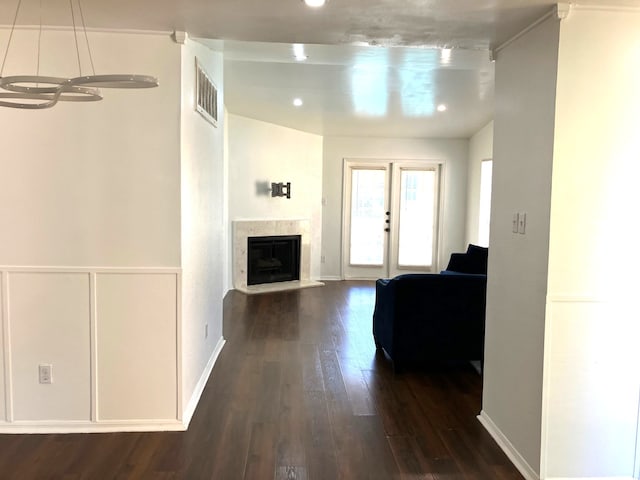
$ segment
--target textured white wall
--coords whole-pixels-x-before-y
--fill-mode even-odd
[[[493,159],[493,120],[480,130],[470,139],[469,146],[468,176],[467,191],[466,239],[466,243],[478,244],[479,238],[479,218],[481,171],[481,167],[482,161]]]
[[[317,279],[320,275],[320,249],[322,222],[321,200],[322,184],[322,137],[292,129],[231,114],[228,116],[229,182],[229,220],[306,219],[311,220],[311,279]],[[280,197],[272,197],[269,191],[271,182],[291,182],[291,199]]]
[[[640,12],[595,10],[577,6],[561,24],[560,36],[549,260],[547,338],[546,342],[545,409],[546,437],[543,444],[544,474],[549,477],[578,478],[594,477],[631,478],[634,473],[640,381],[638,342],[640,331],[636,273],[640,268],[640,261],[636,253],[640,228],[636,220],[640,194],[637,183],[640,173],[640,137],[637,130],[640,113]]]
[[[539,472],[542,410],[542,384],[551,182],[555,107],[555,89],[559,20],[548,19],[499,52],[496,62],[496,107],[494,123],[494,154],[489,265],[488,273],[483,414],[489,417],[534,472]],[[519,211],[527,213],[526,235],[512,234],[512,214]]]
[[[224,95],[222,55],[188,38],[182,48],[181,153],[182,269],[182,346],[183,406],[187,406],[202,375],[218,343],[222,341],[222,313],[225,227],[224,222],[224,127],[223,103]],[[218,89],[218,124],[215,128],[195,111],[194,97],[196,56]],[[205,325],[208,325],[208,335],[205,339]]]
[[[464,243],[467,177],[468,139],[403,139],[381,138],[339,137],[324,137],[323,190],[322,196],[326,203],[323,207],[322,246],[322,254],[325,258],[325,262],[322,266],[322,278],[336,279],[341,277],[341,255],[343,191],[343,159],[387,159],[440,161],[444,163],[444,201],[442,242],[439,258],[439,267],[444,268],[452,251],[462,251],[467,247]]]

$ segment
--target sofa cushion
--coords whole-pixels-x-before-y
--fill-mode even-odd
[[[464,273],[482,274],[486,275],[487,271],[488,248],[477,246],[470,243],[466,253],[454,253],[451,255],[447,270],[455,272]]]
[[[468,273],[480,273],[487,274],[488,248],[475,245],[469,244],[467,251],[468,260],[469,260],[471,267],[474,271]]]

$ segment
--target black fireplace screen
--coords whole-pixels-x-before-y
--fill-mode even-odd
[[[299,280],[300,279],[300,235],[274,236],[248,237],[248,264],[247,285]]]

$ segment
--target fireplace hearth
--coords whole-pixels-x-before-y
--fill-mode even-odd
[[[278,235],[273,236],[247,237],[247,285],[294,281],[300,279],[300,253],[301,235]]]

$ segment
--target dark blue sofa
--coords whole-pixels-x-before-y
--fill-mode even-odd
[[[438,274],[404,274],[391,279],[379,279],[376,283],[376,299],[373,317],[373,335],[377,347],[383,349],[391,359],[395,372],[437,364],[475,360],[483,362],[488,249],[470,244],[466,253],[453,253],[446,270]]]

